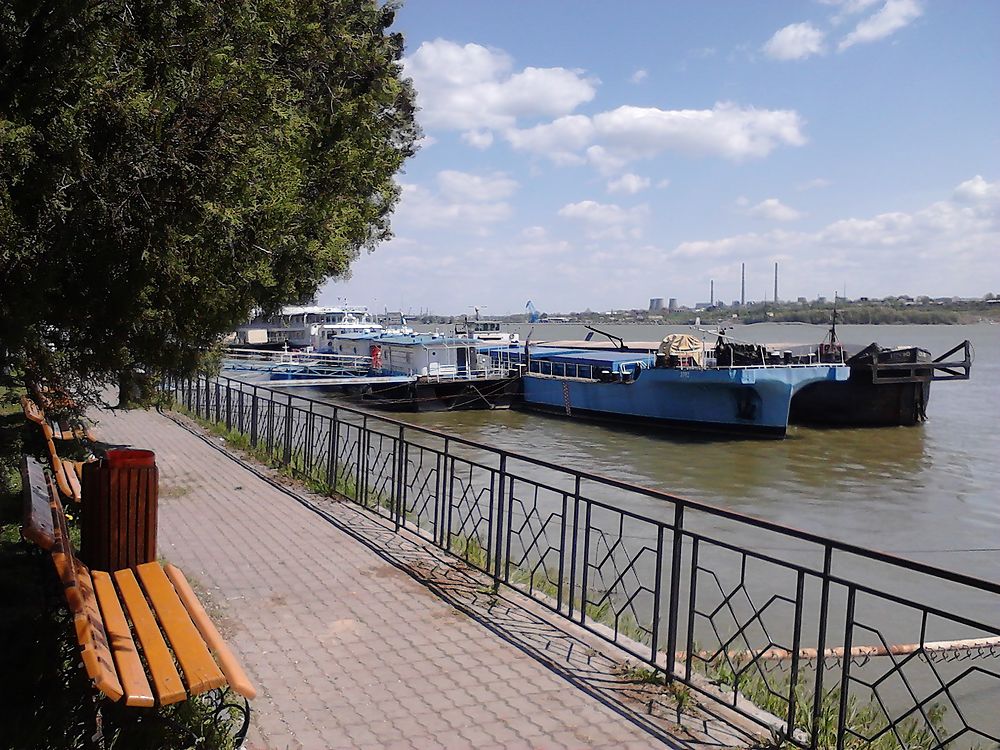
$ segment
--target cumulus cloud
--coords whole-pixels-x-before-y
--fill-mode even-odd
[[[480,149],[484,149],[488,148],[492,145],[494,138],[493,131],[483,129],[481,130],[472,130],[462,133],[462,140],[474,147]]]
[[[465,200],[479,202],[496,201],[510,197],[517,189],[518,183],[504,173],[498,172],[486,175],[478,175],[452,170],[443,170],[437,174],[437,181],[442,195],[452,200]]]
[[[886,0],[882,7],[872,15],[859,22],[854,29],[841,40],[837,49],[841,51],[857,44],[870,43],[884,38],[907,26],[922,15],[923,10],[918,0]]]
[[[616,193],[635,194],[651,186],[651,180],[632,173],[626,173],[616,179],[610,180],[607,184],[607,189],[609,193]]]
[[[644,204],[631,208],[626,208],[613,203],[607,204],[591,200],[586,200],[564,205],[558,212],[558,216],[580,222],[584,225],[586,236],[591,239],[614,240],[635,239],[641,236],[642,232],[640,226],[648,214],[648,206]]]
[[[800,212],[784,204],[778,198],[769,198],[745,210],[748,216],[756,218],[774,221],[779,221],[783,222],[796,220],[802,216]]]
[[[780,29],[764,44],[762,49],[765,54],[774,59],[781,60],[799,60],[825,52],[824,37],[825,33],[808,22],[790,24]]]
[[[634,84],[638,84],[648,77],[648,71],[645,69],[638,69],[634,71],[630,77],[630,81]]]
[[[991,182],[979,175],[956,186],[950,198],[912,212],[894,211],[863,218],[844,218],[811,232],[798,232],[779,229],[761,233],[752,232],[711,240],[694,240],[681,243],[667,253],[670,258],[702,262],[706,259],[737,261],[781,257],[795,259],[798,266],[809,269],[813,274],[822,269],[840,272],[857,272],[867,279],[888,279],[897,291],[913,291],[932,277],[941,292],[969,289],[969,281],[995,267],[996,248],[1000,245],[1000,181]]]
[[[494,173],[487,175],[478,175],[452,170],[445,170],[437,173],[437,190],[414,184],[402,184],[401,202],[395,214],[402,225],[424,228],[454,226],[474,231],[482,230],[485,226],[507,219],[513,213],[510,205],[506,200],[518,189],[518,183],[503,173]]]
[[[472,43],[462,45],[442,38],[422,43],[415,52],[404,60],[405,73],[413,79],[420,111],[418,118],[426,127],[458,130],[480,134],[469,136],[470,142],[480,146],[485,140],[484,130],[513,127],[521,117],[555,117],[570,113],[579,105],[594,98],[597,81],[586,77],[582,71],[559,67],[545,68],[528,67],[515,72],[513,60],[504,52]]]
[[[514,148],[543,155],[559,164],[581,163],[580,151],[597,147],[601,150],[587,153],[587,158],[594,163],[615,159],[622,164],[635,159],[651,157],[668,150],[691,154],[719,156],[736,161],[764,157],[781,145],[799,146],[805,144],[802,119],[796,111],[759,109],[722,102],[707,110],[665,110],[654,107],[623,106],[588,117],[584,115],[569,115],[532,128],[508,130],[505,136]]]

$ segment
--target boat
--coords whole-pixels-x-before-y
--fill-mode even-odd
[[[842,363],[817,362],[813,357],[777,357],[759,345],[736,342],[721,335],[714,348],[708,348],[702,340],[687,334],[672,334],[664,338],[656,351],[631,350],[623,344],[616,350],[586,348],[528,347],[518,357],[524,366],[521,403],[527,408],[559,414],[567,417],[613,421],[635,426],[647,425],[780,438],[786,436],[792,398],[810,383],[847,381],[851,369]]]
[[[503,325],[500,321],[480,319],[477,307],[475,320],[469,320],[467,316],[463,322],[455,326],[455,336],[471,338],[481,341],[484,348],[516,345],[520,343],[520,337],[518,333],[504,330]]]
[[[311,306],[286,306],[279,313],[269,316],[259,316],[247,324],[236,327],[234,347],[279,350],[286,348],[294,350],[325,352],[329,350],[328,342],[333,337],[345,334],[381,334],[387,329],[371,315],[365,306],[337,307]]]
[[[820,426],[851,427],[912,426],[926,421],[932,381],[968,380],[971,374],[972,354],[970,341],[966,340],[934,360],[929,351],[915,346],[882,347],[876,341],[845,359],[851,375],[846,381],[834,383],[813,383],[802,389],[793,400],[790,419],[796,423]],[[950,361],[950,357],[961,351],[963,359]]]
[[[371,360],[367,375],[345,384],[338,384],[341,389],[375,407],[405,411],[429,411],[502,408],[510,406],[518,393],[519,368],[506,357],[495,357],[480,351],[481,341],[470,337],[451,336],[438,333],[412,333],[406,334],[354,335],[345,334],[329,339],[330,350],[335,357],[367,356]]]

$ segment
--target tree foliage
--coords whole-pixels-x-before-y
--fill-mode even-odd
[[[15,0],[0,6],[0,354],[0,366],[19,368],[31,378],[92,385],[134,369],[190,371],[204,352],[256,308],[270,309],[312,296],[324,278],[346,274],[357,253],[390,236],[389,215],[399,193],[393,177],[413,151],[417,137],[412,90],[401,69],[402,36],[389,31],[396,8],[369,0],[149,0]]]

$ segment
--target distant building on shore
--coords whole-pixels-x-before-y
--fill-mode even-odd
[[[668,305],[668,309],[672,311],[677,310],[678,306],[677,299],[675,298],[669,298]]]
[[[664,308],[664,298],[650,298],[649,307],[649,311],[653,312],[656,311],[662,311]]]

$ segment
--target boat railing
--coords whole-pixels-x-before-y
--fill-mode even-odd
[[[421,376],[421,380],[428,382],[448,382],[464,380],[480,380],[510,377],[518,371],[509,364],[492,362],[490,365],[473,368],[460,368],[446,367],[430,372],[425,376]]]
[[[326,365],[356,369],[365,369],[371,366],[371,357],[366,355],[287,351],[230,348],[225,351],[224,360],[247,363],[299,364]]]
[[[568,363],[545,360],[531,360],[527,371],[532,374],[563,379],[583,380],[590,381],[597,379],[596,375],[600,370],[592,364]]]

